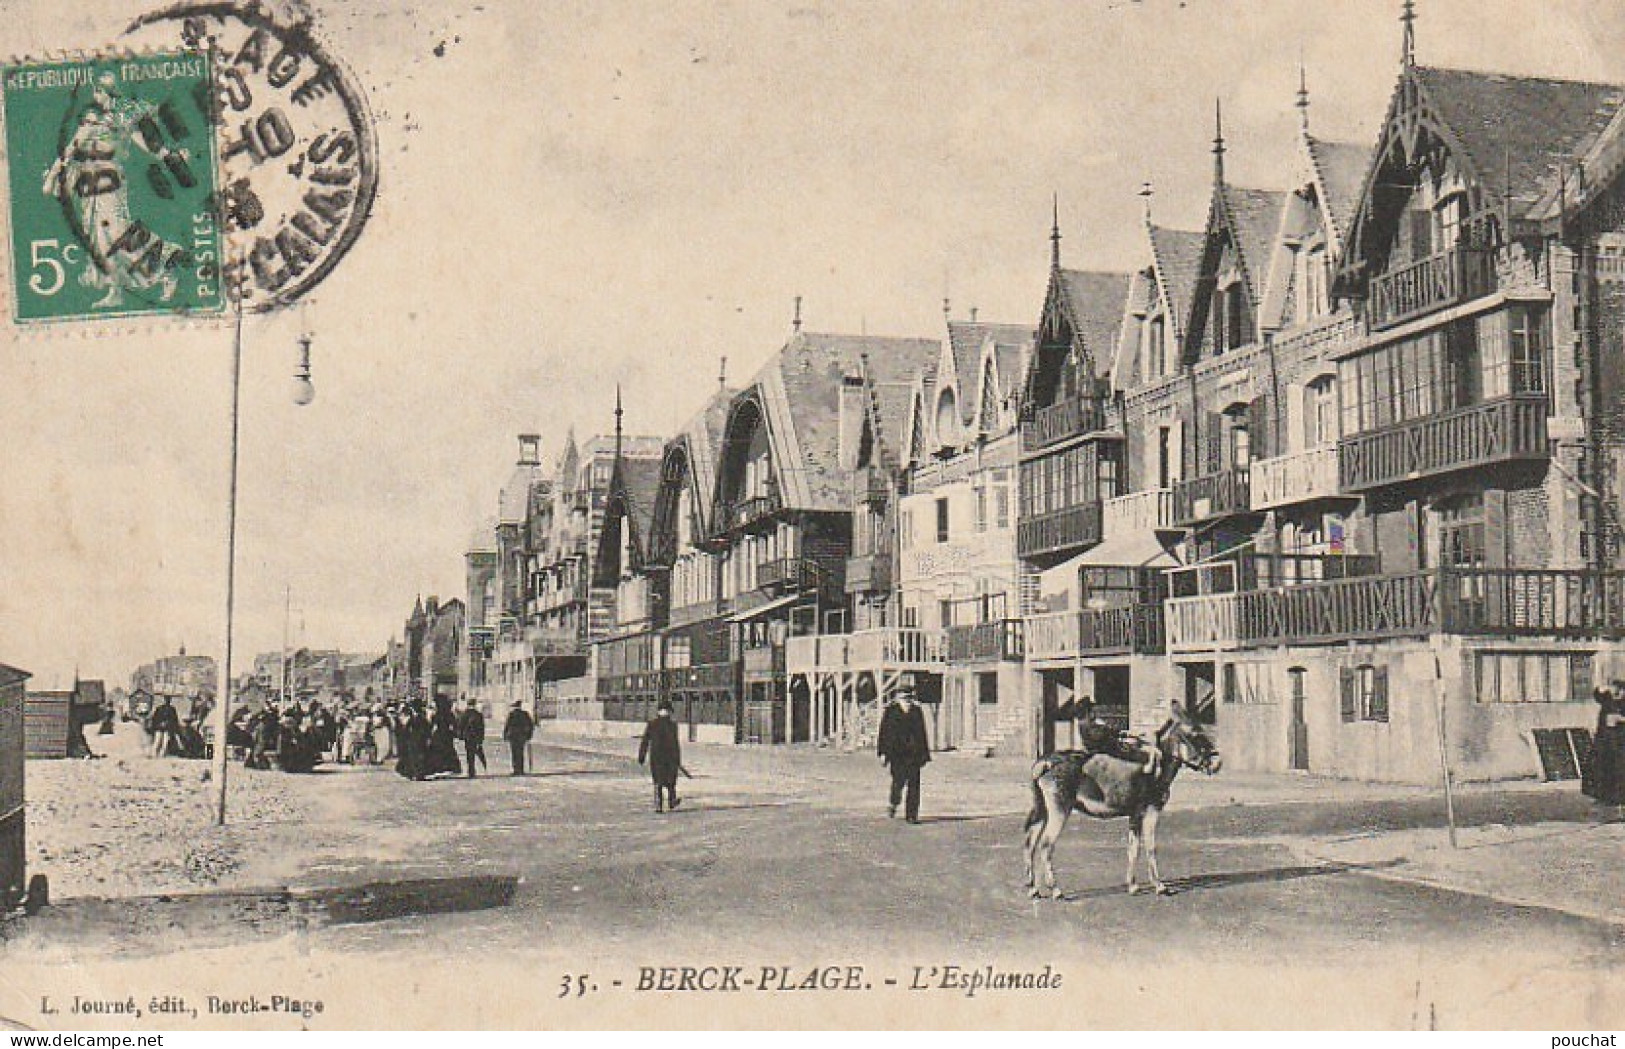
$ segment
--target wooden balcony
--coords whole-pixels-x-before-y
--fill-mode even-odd
[[[1312,501],[1340,495],[1337,446],[1331,445],[1255,461],[1250,466],[1250,496],[1252,508],[1260,510]]]
[[[1383,330],[1438,310],[1493,293],[1497,287],[1495,255],[1491,249],[1459,246],[1390,271],[1371,280],[1367,312],[1369,326],[1373,330]]]
[[[846,559],[845,590],[848,594],[866,593],[883,593],[891,590],[894,578],[892,554],[887,553],[876,553]]]
[[[1075,396],[1051,405],[1037,409],[1030,418],[1022,423],[1022,449],[1028,451],[1038,450],[1079,435],[1103,430],[1105,423],[1104,405],[1098,398]]]
[[[1019,619],[1003,619],[979,624],[949,627],[946,632],[946,658],[949,663],[976,663],[1009,660],[1020,661],[1025,653],[1023,621]]]
[[[1048,660],[1076,658],[1081,648],[1081,625],[1078,611],[1074,610],[1040,614],[1027,617],[1025,621],[1025,633],[1026,655],[1029,660]]]
[[[1332,580],[1254,591],[1171,599],[1166,603],[1169,652],[1364,641],[1439,633],[1496,637],[1519,636],[1609,638],[1625,637],[1625,572],[1460,568]]]
[[[1062,509],[1031,518],[1019,519],[1017,525],[1017,551],[1019,557],[1035,557],[1095,545],[1102,539],[1102,504],[1096,501]]]
[[[1103,505],[1103,535],[1107,538],[1122,535],[1169,529],[1173,528],[1173,500],[1172,489],[1149,489],[1106,500]]]
[[[790,673],[892,669],[941,670],[946,652],[945,636],[942,631],[895,627],[883,627],[846,634],[815,635],[788,638],[785,647],[785,662]]]
[[[1102,609],[1087,609],[1080,612],[1080,652],[1084,655],[1123,653],[1159,654],[1165,651],[1166,643],[1163,610],[1160,604],[1135,604],[1130,606]]]
[[[738,531],[747,529],[779,512],[783,507],[782,498],[776,490],[770,490],[764,494],[739,500],[729,505],[725,515],[726,529],[730,531]]]
[[[756,581],[758,589],[781,592],[814,590],[818,588],[823,574],[820,566],[809,558],[782,558],[764,562],[757,567]]]
[[[1439,474],[1519,460],[1541,460],[1550,456],[1546,427],[1549,406],[1545,394],[1519,394],[1409,421],[1343,439],[1338,446],[1340,487],[1345,491],[1356,492]]]
[[[1248,469],[1231,468],[1185,481],[1176,482],[1173,491],[1173,523],[1178,526],[1189,526],[1208,520],[1250,511],[1250,474]]]

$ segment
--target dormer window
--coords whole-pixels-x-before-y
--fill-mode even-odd
[[[1142,319],[1141,335],[1142,351],[1142,366],[1146,379],[1154,379],[1162,377],[1167,371],[1166,350],[1166,318],[1160,311]]]
[[[1318,237],[1299,248],[1296,253],[1294,283],[1297,290],[1297,313],[1304,320],[1327,315],[1330,311],[1328,292],[1329,281],[1328,258],[1324,240]]]
[[[1244,344],[1244,314],[1242,286],[1238,276],[1232,275],[1221,281],[1213,296],[1212,339],[1215,355],[1239,348]]]

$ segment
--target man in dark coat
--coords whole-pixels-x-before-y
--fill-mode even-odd
[[[1600,805],[1625,807],[1625,682],[1616,682],[1612,689],[1598,688],[1593,693],[1599,709],[1588,762],[1582,777],[1581,791]]]
[[[915,702],[913,680],[906,676],[899,684],[895,702],[887,708],[882,718],[878,734],[877,751],[883,763],[889,767],[891,779],[887,817],[895,817],[898,804],[902,801],[906,790],[905,817],[910,824],[918,824],[921,784],[921,769],[931,760],[929,740],[923,712]]]
[[[467,777],[471,779],[476,777],[476,761],[488,771],[488,766],[483,747],[486,731],[485,719],[476,702],[465,699],[465,708],[458,717],[457,733],[464,745],[467,768]]]
[[[157,707],[153,709],[150,719],[150,729],[152,736],[152,757],[167,757],[170,752],[181,727],[178,713],[175,709],[169,696],[164,696]]]
[[[503,736],[510,747],[512,775],[525,776],[528,746],[533,736],[535,728],[534,718],[524,709],[522,701],[515,700],[504,724]]]
[[[648,764],[655,789],[656,813],[665,812],[667,798],[671,809],[675,810],[680,803],[676,790],[677,778],[682,767],[680,743],[676,723],[672,716],[672,704],[667,700],[661,700],[657,708],[656,716],[647,723],[640,745],[638,758],[639,764]]]

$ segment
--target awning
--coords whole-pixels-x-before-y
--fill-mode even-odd
[[[735,623],[748,621],[803,599],[803,595],[798,593],[791,593],[728,616],[727,621]]]
[[[1181,563],[1153,532],[1141,530],[1115,536],[1064,562],[1039,573],[1039,595],[1046,603],[1056,607],[1079,608],[1079,572],[1086,567],[1156,568],[1161,569],[1175,567]],[[1049,599],[1065,595],[1064,602],[1054,602]]]

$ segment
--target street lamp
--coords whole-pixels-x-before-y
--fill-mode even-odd
[[[216,804],[216,823],[223,826],[226,822],[229,724],[234,693],[232,677],[239,461],[240,401],[244,308],[248,290],[239,270],[235,299],[231,377],[230,452],[227,549],[225,654],[222,680],[223,687],[216,717],[216,733],[214,745],[214,775],[218,785]],[[308,334],[300,336],[300,363],[293,382],[293,403],[302,406],[311,403],[316,392],[310,378],[309,349],[311,338]]]

